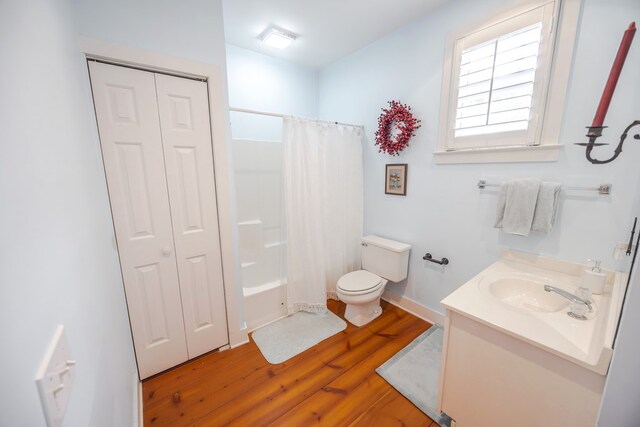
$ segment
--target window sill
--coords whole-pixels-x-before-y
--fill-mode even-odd
[[[559,153],[563,146],[559,144],[550,145],[507,147],[495,147],[475,149],[463,149],[452,151],[438,151],[434,152],[434,159],[436,164],[460,164],[483,163],[508,163],[531,162],[548,162],[557,161]]]

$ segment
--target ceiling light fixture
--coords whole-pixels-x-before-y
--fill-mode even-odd
[[[270,26],[260,35],[259,39],[267,45],[276,48],[280,49],[284,49],[293,43],[296,39],[296,35],[272,26]]]

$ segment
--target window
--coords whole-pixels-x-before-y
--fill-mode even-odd
[[[529,125],[536,68],[538,60],[542,22],[538,23],[492,39],[487,42],[462,50],[459,72],[457,102],[454,130],[454,138],[514,131],[526,131]]]
[[[560,8],[556,0],[540,4],[532,5],[503,15],[487,24],[450,38],[448,57],[443,78],[443,87],[438,154],[462,151],[505,151],[530,147],[558,145],[556,129],[552,129],[543,137],[545,128],[556,123],[559,132],[559,120],[547,121],[550,86],[555,77],[555,90],[564,85],[561,91],[565,93],[575,28],[569,41],[569,63],[564,58],[556,77],[552,76],[552,65],[560,50],[555,44],[557,25],[553,26]],[[564,100],[563,94],[560,114]],[[531,160],[525,156],[522,160]]]

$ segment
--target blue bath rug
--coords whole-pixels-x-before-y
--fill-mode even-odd
[[[443,340],[443,328],[439,325],[434,325],[386,362],[376,370],[386,381],[413,403],[417,407],[442,427],[449,427],[452,419],[443,413],[437,413],[436,408],[437,404]]]
[[[347,326],[346,322],[330,311],[322,314],[315,314],[301,311],[253,331],[252,338],[267,361],[272,364],[279,364],[301,353],[322,341],[344,330]]]

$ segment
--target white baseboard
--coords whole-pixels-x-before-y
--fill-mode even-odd
[[[132,427],[143,427],[143,398],[142,383],[139,379],[136,371],[133,376],[133,394]]]
[[[288,313],[283,315],[279,315],[278,317],[273,318],[270,320],[265,322],[258,325],[257,325],[248,331],[248,333],[251,333],[256,330],[276,322],[287,317],[288,317]]]
[[[244,328],[239,330],[235,334],[229,329],[229,345],[232,349],[248,342],[248,336],[246,326]]]
[[[144,423],[143,404],[143,391],[142,382],[139,382],[138,393],[138,403],[139,401],[138,410],[138,420],[139,424],[138,425],[139,427],[143,427]]]
[[[226,349],[226,350],[235,348],[241,346],[250,342],[248,334],[247,325],[246,321],[243,321],[242,328],[240,329],[241,335],[242,336],[237,336],[236,335],[235,340],[230,340],[229,344]]]
[[[234,343],[234,344],[229,346],[229,349],[233,349],[241,346],[250,342],[251,341],[247,338],[246,340],[239,342]]]
[[[392,293],[394,292],[385,291],[382,296],[382,299],[432,324],[437,324],[444,325],[444,315],[428,308],[409,298]]]

